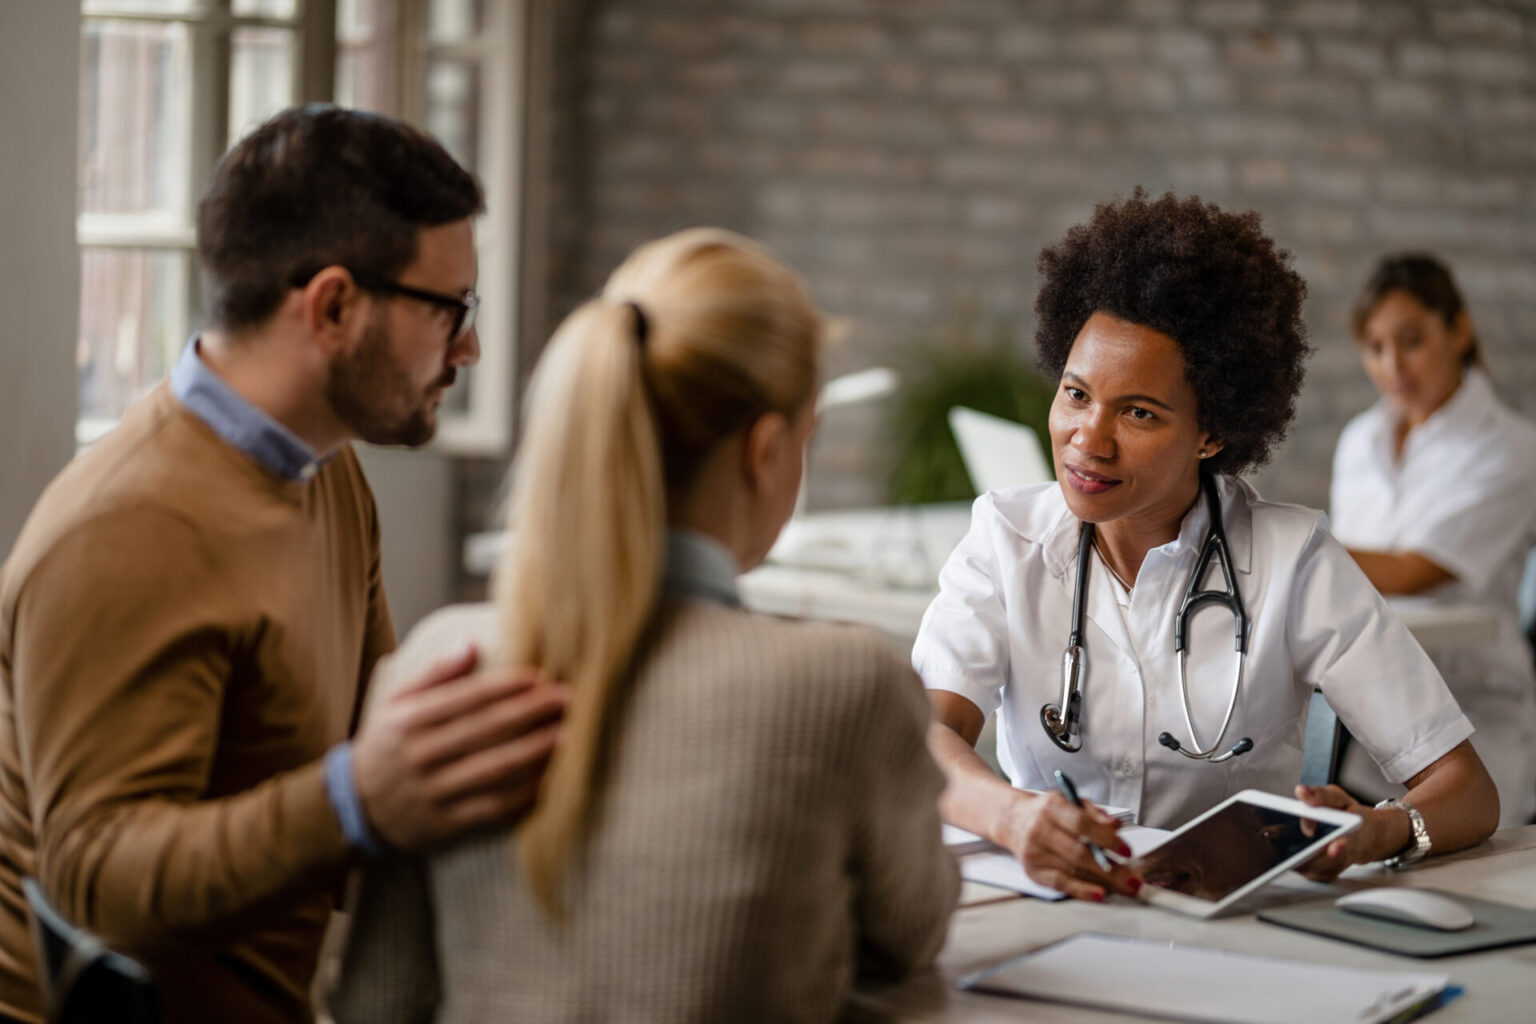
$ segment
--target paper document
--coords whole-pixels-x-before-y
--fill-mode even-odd
[[[1001,851],[1001,847],[977,834],[955,825],[943,823],[943,842],[955,856],[963,856],[970,853],[986,851],[994,852]],[[1105,805],[1099,805],[1099,809],[1111,816],[1122,826],[1128,826],[1135,823],[1135,813],[1128,808]]]
[[[942,836],[944,845],[955,857],[962,857],[977,853],[988,852],[996,852],[1002,849],[995,843],[977,834],[945,822],[942,826]]]
[[[945,843],[958,856],[962,879],[977,882],[1043,899],[1054,900],[1065,899],[1064,894],[1029,878],[1020,862],[1010,853],[980,837],[953,826],[945,825]],[[1152,849],[1170,834],[1167,830],[1136,826],[1121,828],[1119,834],[1131,848],[1134,856]],[[965,835],[984,845],[962,844]],[[951,843],[952,834],[956,841]]]
[[[988,993],[1122,1011],[1138,1016],[1207,1022],[1245,1021],[1249,1024],[1313,1024],[1320,1021],[1385,1022],[1437,998],[1447,987],[1447,976],[1428,973],[1362,969],[1229,952],[1178,943],[1093,934],[1080,934],[961,979],[961,987]]]

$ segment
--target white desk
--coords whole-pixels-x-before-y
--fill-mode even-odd
[[[854,622],[875,627],[908,649],[915,640],[923,613],[936,594],[939,569],[969,527],[970,503],[942,504],[814,513],[791,520],[764,564],[741,578],[739,584],[745,604],[757,611],[778,616]],[[1444,649],[1486,642],[1494,637],[1498,623],[1493,611],[1477,606],[1446,606],[1408,598],[1392,602],[1410,630],[1426,649]],[[503,539],[500,533],[480,533],[467,538],[463,555],[468,572],[489,574]]]
[[[938,570],[969,527],[969,503],[809,514],[791,523],[763,566],[744,576],[739,583],[747,605],[766,614],[856,622],[877,628],[908,648],[915,639],[923,614],[937,592]],[[1494,611],[1478,605],[1448,606],[1420,599],[1392,599],[1391,603],[1420,644],[1432,651],[1488,642],[1495,637],[1499,622]]]
[[[1006,1021],[1103,1022],[1139,1019],[1102,1011],[968,993],[955,988],[956,979],[982,967],[1038,948],[1078,932],[1095,932],[1174,941],[1306,961],[1377,969],[1444,973],[1466,993],[1426,1019],[1433,1024],[1530,1020],[1536,1015],[1536,944],[1428,960],[1393,955],[1261,922],[1252,914],[1211,921],[1199,921],[1116,897],[1102,905],[1075,901],[1051,902],[1015,897],[964,906],[956,912],[937,969],[898,985],[860,990],[858,1008],[884,1020],[986,1024]],[[1527,908],[1536,908],[1536,826],[1504,830],[1476,848],[1442,858],[1433,857],[1409,871],[1338,883],[1337,892],[1382,884],[1432,887]],[[962,904],[998,891],[967,885]]]

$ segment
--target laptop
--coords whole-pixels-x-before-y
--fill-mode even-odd
[[[1046,455],[1034,430],[1021,424],[961,406],[949,409],[948,419],[970,479],[978,494],[1036,483],[1050,482],[1055,478],[1050,460]]]

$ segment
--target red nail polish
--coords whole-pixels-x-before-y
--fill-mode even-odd
[[[1105,894],[1101,891],[1096,891],[1090,894],[1090,898],[1093,902],[1100,903],[1104,902],[1105,898]]]
[[[1133,852],[1129,845],[1123,842],[1122,841],[1117,849],[1118,854],[1123,857],[1131,857]]]
[[[1131,896],[1138,894],[1143,884],[1141,880],[1136,878],[1130,878],[1126,884]]]

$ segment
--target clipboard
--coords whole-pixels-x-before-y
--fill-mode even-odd
[[[1333,898],[1260,911],[1258,917],[1262,921],[1396,954],[1420,958],[1430,958],[1463,954],[1480,950],[1536,942],[1536,912],[1440,890],[1424,890],[1437,892],[1455,900],[1472,912],[1476,923],[1462,931],[1441,931],[1349,913],[1333,905]]]
[[[1350,1021],[1356,1024],[1379,1024],[1417,1013],[1460,994],[1446,976],[1419,972],[1370,970],[1231,952],[1167,941],[1157,941],[1091,933],[1081,933],[961,978],[959,986],[975,992],[1114,1010],[1137,1016],[1204,1022],[1242,1021],[1246,1024],[1314,1024],[1319,1021]]]

